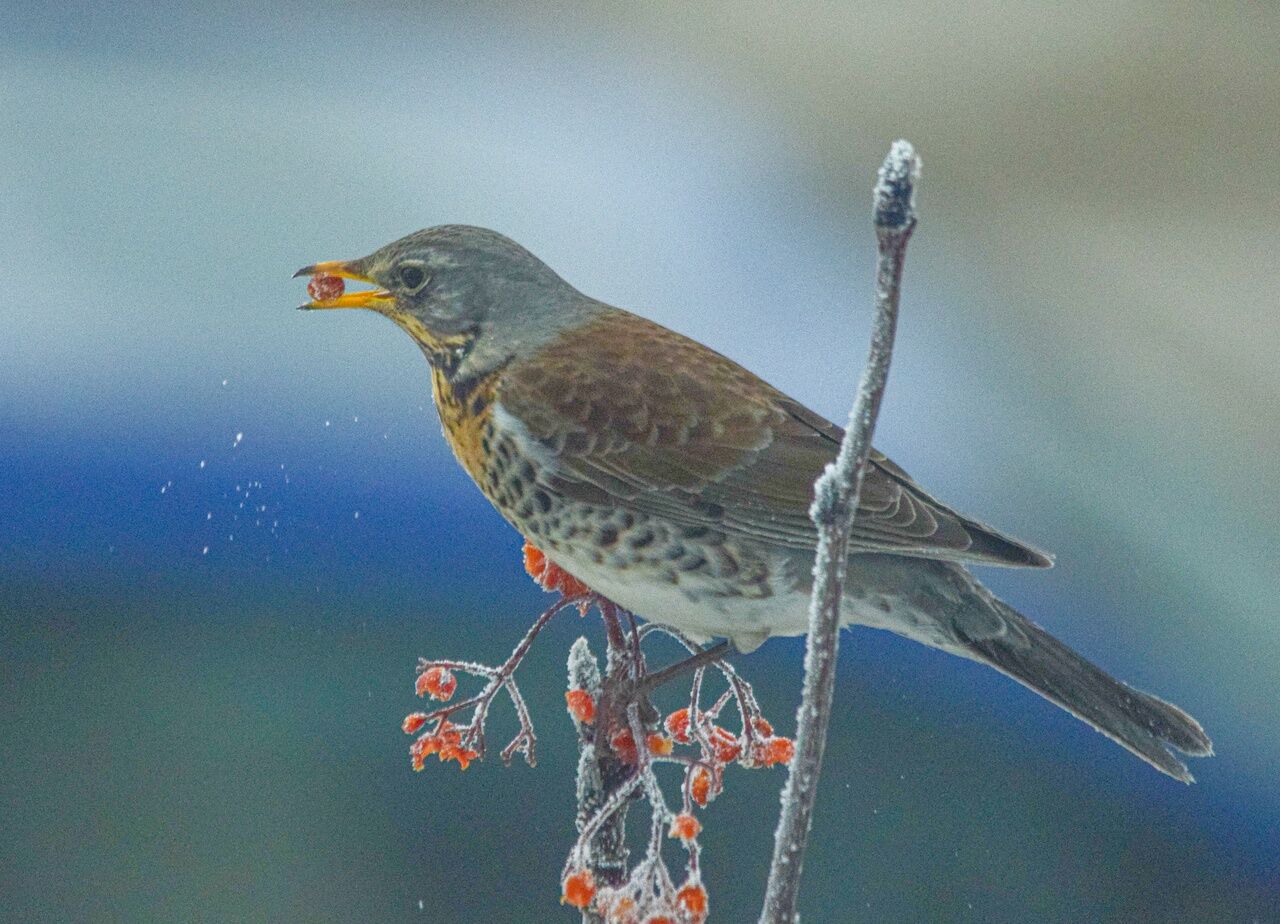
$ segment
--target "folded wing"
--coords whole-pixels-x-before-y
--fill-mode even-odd
[[[716,529],[732,536],[799,549],[813,549],[817,535],[808,514],[815,478],[836,456],[843,431],[725,357],[700,344],[636,316],[615,309],[552,344],[505,375],[497,398],[555,461],[545,477],[560,494],[588,503],[622,506],[667,519],[688,529]],[[902,469],[874,450],[864,480],[852,537],[853,549],[1010,566],[1050,566],[1049,556],[954,511],[920,489]]]

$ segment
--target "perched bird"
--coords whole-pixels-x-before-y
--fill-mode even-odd
[[[486,497],[516,529],[569,574],[642,618],[675,627],[699,638],[726,637],[744,652],[771,636],[805,633],[816,533],[808,514],[815,479],[836,455],[844,431],[724,356],[669,329],[581,294],[519,244],[493,231],[467,226],[441,226],[413,233],[361,259],[319,263],[297,273],[370,282],[376,289],[337,295],[321,286],[308,309],[366,308],[387,316],[415,340],[430,363],[435,402],[449,445]],[[879,628],[994,667],[1080,718],[1166,774],[1189,783],[1193,778],[1174,752],[1211,755],[1211,742],[1196,721],[1176,706],[1119,682],[998,599],[965,569],[968,564],[1040,568],[1051,565],[1049,556],[943,505],[882,454],[872,452],[853,529],[843,610],[846,622]]]

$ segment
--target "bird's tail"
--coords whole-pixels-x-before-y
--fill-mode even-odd
[[[1208,756],[1213,753],[1211,741],[1196,720],[1175,705],[1124,684],[1100,669],[999,599],[960,568],[956,568],[969,582],[960,612],[950,627],[957,647],[951,650],[992,666],[1075,715],[1157,769],[1187,784],[1194,779],[1175,751],[1194,756]]]

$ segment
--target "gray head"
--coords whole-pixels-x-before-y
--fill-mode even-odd
[[[382,247],[365,258],[348,261],[330,261],[303,268],[296,275],[330,275],[370,283],[380,288],[311,301],[303,309],[366,308],[388,316],[416,340],[431,363],[451,377],[480,375],[538,347],[598,309],[598,305],[577,292],[534,255],[509,238],[484,228],[461,225],[445,225],[418,231]]]

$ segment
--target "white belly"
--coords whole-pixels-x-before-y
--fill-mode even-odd
[[[803,635],[807,626],[807,597],[785,590],[763,599],[716,594],[695,575],[685,575],[678,585],[656,578],[642,568],[621,570],[593,562],[590,558],[563,551],[557,555],[557,563],[594,590],[645,620],[673,627],[702,643],[713,637],[729,637],[741,651],[750,651],[771,635]]]
[[[716,637],[730,638],[739,651],[750,652],[771,636],[801,636],[808,631],[809,594],[779,587],[771,597],[757,598],[712,594],[692,576],[678,585],[656,580],[640,569],[621,571],[562,550],[556,563],[594,590],[645,620],[675,628],[700,643]],[[860,625],[889,630],[933,646],[939,645],[928,620],[923,626],[917,614],[904,609],[901,599],[879,594],[846,596],[842,605],[842,625]]]

